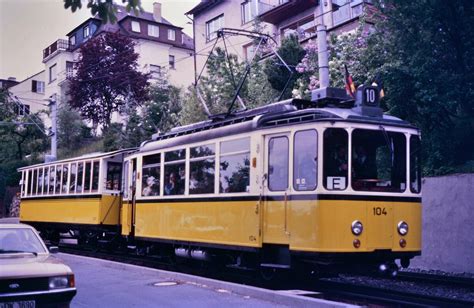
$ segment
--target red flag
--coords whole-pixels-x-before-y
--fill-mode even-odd
[[[351,76],[349,73],[349,72],[346,65],[344,63],[345,73],[345,86],[347,94],[354,98],[355,98],[355,96],[356,88]]]

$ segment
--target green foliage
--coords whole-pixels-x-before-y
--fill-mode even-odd
[[[281,92],[284,89],[290,75],[288,70],[280,61],[277,57],[272,57],[265,65],[264,70],[269,82],[274,89]],[[277,52],[288,65],[293,68],[303,59],[305,52],[299,43],[298,38],[292,35],[283,39],[281,45],[278,49]],[[283,95],[283,99],[292,97],[291,91],[294,87],[295,81],[300,77],[298,73],[294,73],[288,84],[287,89]]]
[[[92,17],[97,14],[102,19],[103,23],[115,23],[117,20],[116,13],[117,15],[117,8],[113,1],[114,0],[86,0],[87,8],[90,9]],[[123,4],[127,3],[126,8],[127,12],[133,11],[135,15],[138,15],[141,10],[141,0],[122,0]],[[66,10],[70,8],[73,13],[78,9],[81,9],[83,4],[86,1],[80,0],[64,0],[64,6]]]
[[[122,144],[123,136],[122,128],[123,130],[123,124],[121,123],[111,123],[108,128],[104,131],[103,136],[103,147],[105,152],[117,150],[123,148]]]
[[[44,134],[44,125],[39,118],[34,118],[39,127],[35,125],[29,125],[32,121],[30,118],[17,115],[16,110],[18,106],[9,96],[7,92],[0,90],[0,186],[0,200],[3,200],[7,186],[17,186],[20,180],[19,174],[15,169],[30,164],[37,163],[41,155],[46,149],[48,145],[48,139]]]
[[[27,155],[34,159],[48,147],[48,137],[44,134],[45,130],[44,125],[40,119],[38,114],[31,115],[37,125],[32,125],[33,121],[30,117],[22,116],[18,116],[15,110],[18,106],[16,102],[10,99],[6,92],[0,95],[0,144],[3,144],[0,148],[0,164],[13,160],[23,160]]]
[[[67,104],[64,104],[60,106],[58,113],[58,149],[59,153],[58,157],[68,157],[74,154],[84,143],[88,143],[91,139],[91,129],[84,124],[79,113]]]
[[[155,84],[150,87],[150,100],[145,103],[143,107],[143,128],[145,131],[148,138],[153,134],[159,132],[163,133],[167,132],[174,127],[179,126],[180,122],[180,114],[183,104],[181,94],[181,89],[177,87],[168,84],[166,75],[162,75]]]
[[[182,110],[179,116],[179,122],[183,125],[187,125],[198,122],[206,120],[207,118],[202,105],[197,96],[194,86],[190,86],[184,93]]]
[[[227,113],[234,98],[237,89],[242,78],[244,77],[247,66],[247,62],[240,62],[236,56],[230,53],[227,59],[225,51],[221,48],[217,48],[209,58],[206,69],[206,75],[202,77],[199,83],[199,90],[209,109],[212,114],[216,114]],[[251,62],[249,71],[243,83],[239,93],[239,97],[235,101],[231,111],[241,110],[240,98],[247,108],[254,108],[271,102],[275,100],[279,93],[272,88],[263,69],[265,65],[259,60]],[[183,125],[205,120],[206,116],[201,102],[198,98],[196,88],[190,87],[185,92],[179,122]]]
[[[424,0],[412,1],[402,4],[397,1],[384,1],[384,6],[380,8],[384,17],[380,19],[372,42],[369,41],[368,51],[380,50],[380,46],[384,46],[382,59],[391,64],[384,66],[384,79],[388,95],[385,103],[390,112],[418,125],[422,129],[423,139],[424,174],[435,175],[454,171],[456,167],[474,159],[474,105],[472,98],[474,91],[474,16],[472,12],[472,2],[467,0],[444,1],[440,0]]]
[[[227,112],[233,99],[240,80],[243,77],[245,69],[245,64],[238,61],[237,55],[229,54],[227,59],[225,51],[218,47],[210,56],[207,63],[207,74],[201,78],[199,85],[199,89],[210,110],[211,114],[217,114]],[[245,96],[246,88],[246,84],[243,85],[240,95],[240,97]],[[238,109],[238,101],[236,101],[233,107]]]
[[[444,1],[440,0],[420,0],[404,3],[394,0],[375,5],[381,11],[370,17],[375,23],[374,27],[370,26],[362,21],[356,32],[330,37],[330,72],[331,86],[344,87],[344,77],[343,64],[347,65],[356,85],[370,84],[377,75],[381,77],[386,95],[381,104],[388,113],[408,121],[419,127],[422,131],[423,161],[423,170],[425,175],[439,175],[464,170],[469,170],[474,156],[474,104],[471,98],[474,93],[474,35],[474,16],[472,12],[472,4],[467,0]],[[303,95],[308,93],[310,82],[307,78],[296,86],[297,94]],[[313,64],[305,72],[316,73],[317,64]],[[306,46],[307,53],[317,53]],[[305,66],[303,60],[296,68]]]

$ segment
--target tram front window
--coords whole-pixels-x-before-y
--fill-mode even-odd
[[[352,134],[352,165],[351,169],[352,189],[360,191],[404,192],[406,188],[406,139],[403,133],[387,132],[382,128],[378,130],[355,129]]]

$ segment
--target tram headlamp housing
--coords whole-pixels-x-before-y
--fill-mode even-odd
[[[409,229],[408,224],[404,221],[400,221],[397,226],[398,233],[403,236],[407,234]]]
[[[363,231],[363,225],[360,221],[356,220],[352,222],[351,226],[351,230],[354,235],[359,236]]]

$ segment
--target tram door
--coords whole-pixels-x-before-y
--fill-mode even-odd
[[[290,204],[289,200],[290,190],[290,163],[290,133],[284,133],[274,134],[265,136],[265,149],[264,172],[266,179],[263,186],[264,201],[263,224],[263,244],[289,245],[289,224]]]
[[[123,200],[124,198],[121,218],[122,228],[122,235],[129,235],[133,236],[134,234],[135,207],[136,199],[136,158],[129,161],[125,161],[124,166],[124,182],[123,191],[124,193]]]

